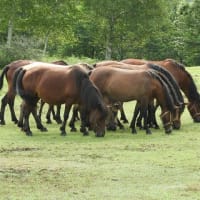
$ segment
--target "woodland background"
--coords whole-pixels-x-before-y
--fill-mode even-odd
[[[6,64],[14,60],[21,59],[43,59],[46,57],[53,57],[66,58],[72,56],[82,58],[89,58],[99,60],[110,59],[114,59],[118,60],[130,57],[154,60],[169,58],[173,58],[183,63],[188,66],[200,65],[200,0],[172,0],[168,1],[164,0],[107,0],[53,0],[49,1],[41,0],[0,0],[0,64],[1,68]]]

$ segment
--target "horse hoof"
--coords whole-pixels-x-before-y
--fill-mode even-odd
[[[31,131],[27,131],[29,132],[26,132],[27,137],[28,136],[32,136],[32,132]]]
[[[147,135],[151,135],[153,133],[151,131],[147,131],[146,133]]]
[[[62,122],[62,120],[56,120],[57,124],[61,124]]]
[[[76,132],[77,130],[75,127],[71,128],[70,132],[71,131],[72,132]]]
[[[51,120],[47,120],[46,123],[48,124],[52,124],[52,121]]]
[[[86,130],[84,133],[83,131],[83,136],[88,136],[89,134],[88,130],[87,132]]]
[[[13,124],[17,124],[18,122],[18,120],[11,120],[15,123]]]
[[[123,120],[124,125],[125,124],[128,123],[128,120]]]
[[[66,132],[61,132],[61,136],[66,136],[67,135]]]
[[[42,127],[40,130],[43,132],[47,132],[49,130],[45,127]]]
[[[1,125],[5,125],[5,121],[1,121],[0,123]]]
[[[116,131],[116,127],[112,127],[110,126],[106,128],[108,129],[106,130],[111,131]]]
[[[132,134],[137,134],[137,131],[136,130],[132,130]]]

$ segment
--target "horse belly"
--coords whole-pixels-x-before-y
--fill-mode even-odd
[[[138,82],[132,79],[133,80],[128,80],[128,79],[125,81],[112,81],[108,86],[108,92],[112,98],[118,101],[126,102],[129,101],[134,100],[138,100],[145,96],[145,93],[146,89],[145,85],[143,81],[140,81]]]
[[[48,83],[44,84],[42,82],[42,86],[40,85],[38,85],[37,89],[37,93],[38,97],[42,99],[45,102],[49,104],[55,104],[53,105],[59,104],[57,105],[65,103],[68,95],[65,91],[63,87],[63,85],[59,84]]]

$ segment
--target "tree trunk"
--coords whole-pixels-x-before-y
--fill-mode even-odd
[[[45,36],[44,47],[43,52],[43,56],[45,56],[47,49],[49,36],[49,31],[48,31]]]
[[[112,56],[113,48],[114,36],[114,32],[115,20],[114,16],[111,16],[108,21],[108,30],[107,41],[106,46],[105,59],[107,60],[111,60]]]
[[[105,60],[111,60],[112,55],[112,51],[111,46],[109,40],[106,45],[105,58]]]
[[[10,47],[11,45],[13,30],[13,21],[10,19],[8,23],[8,28],[7,41],[7,46]]]

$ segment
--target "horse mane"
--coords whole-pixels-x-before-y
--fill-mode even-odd
[[[148,63],[150,64],[148,64],[149,68],[153,69],[158,72],[161,77],[165,82],[168,86],[171,92],[173,98],[176,103],[178,103],[179,106],[181,106],[181,112],[183,112],[185,107],[184,102],[184,100],[179,88],[179,87],[175,79],[171,73],[167,70],[163,68],[158,65],[152,64]]]
[[[7,65],[3,68],[0,78],[0,89],[2,89],[3,85],[4,77],[7,73],[7,72],[9,69],[9,65]]]
[[[60,60],[52,62],[53,64],[64,65],[68,65],[68,63],[62,60]]]
[[[80,92],[81,101],[84,103],[85,109],[88,113],[91,109],[95,109],[97,108],[101,113],[102,111],[102,117],[104,117],[107,115],[107,111],[103,103],[103,98],[98,88],[91,82],[87,73],[82,70],[76,70],[75,76],[76,74],[76,79],[77,87],[79,88]]]
[[[195,83],[190,73],[186,70],[184,65],[180,63],[179,63],[173,59],[166,59],[165,61],[171,62],[173,65],[174,66],[185,73],[189,79],[190,80],[189,91],[189,98],[192,100],[200,102],[200,94],[199,94]]]
[[[158,71],[153,70],[149,70],[147,71],[150,76],[155,79],[159,81],[159,83],[163,86],[163,90],[165,95],[166,103],[167,108],[172,112],[174,111],[174,102],[173,97],[172,97],[168,86],[159,75],[157,72]]]

